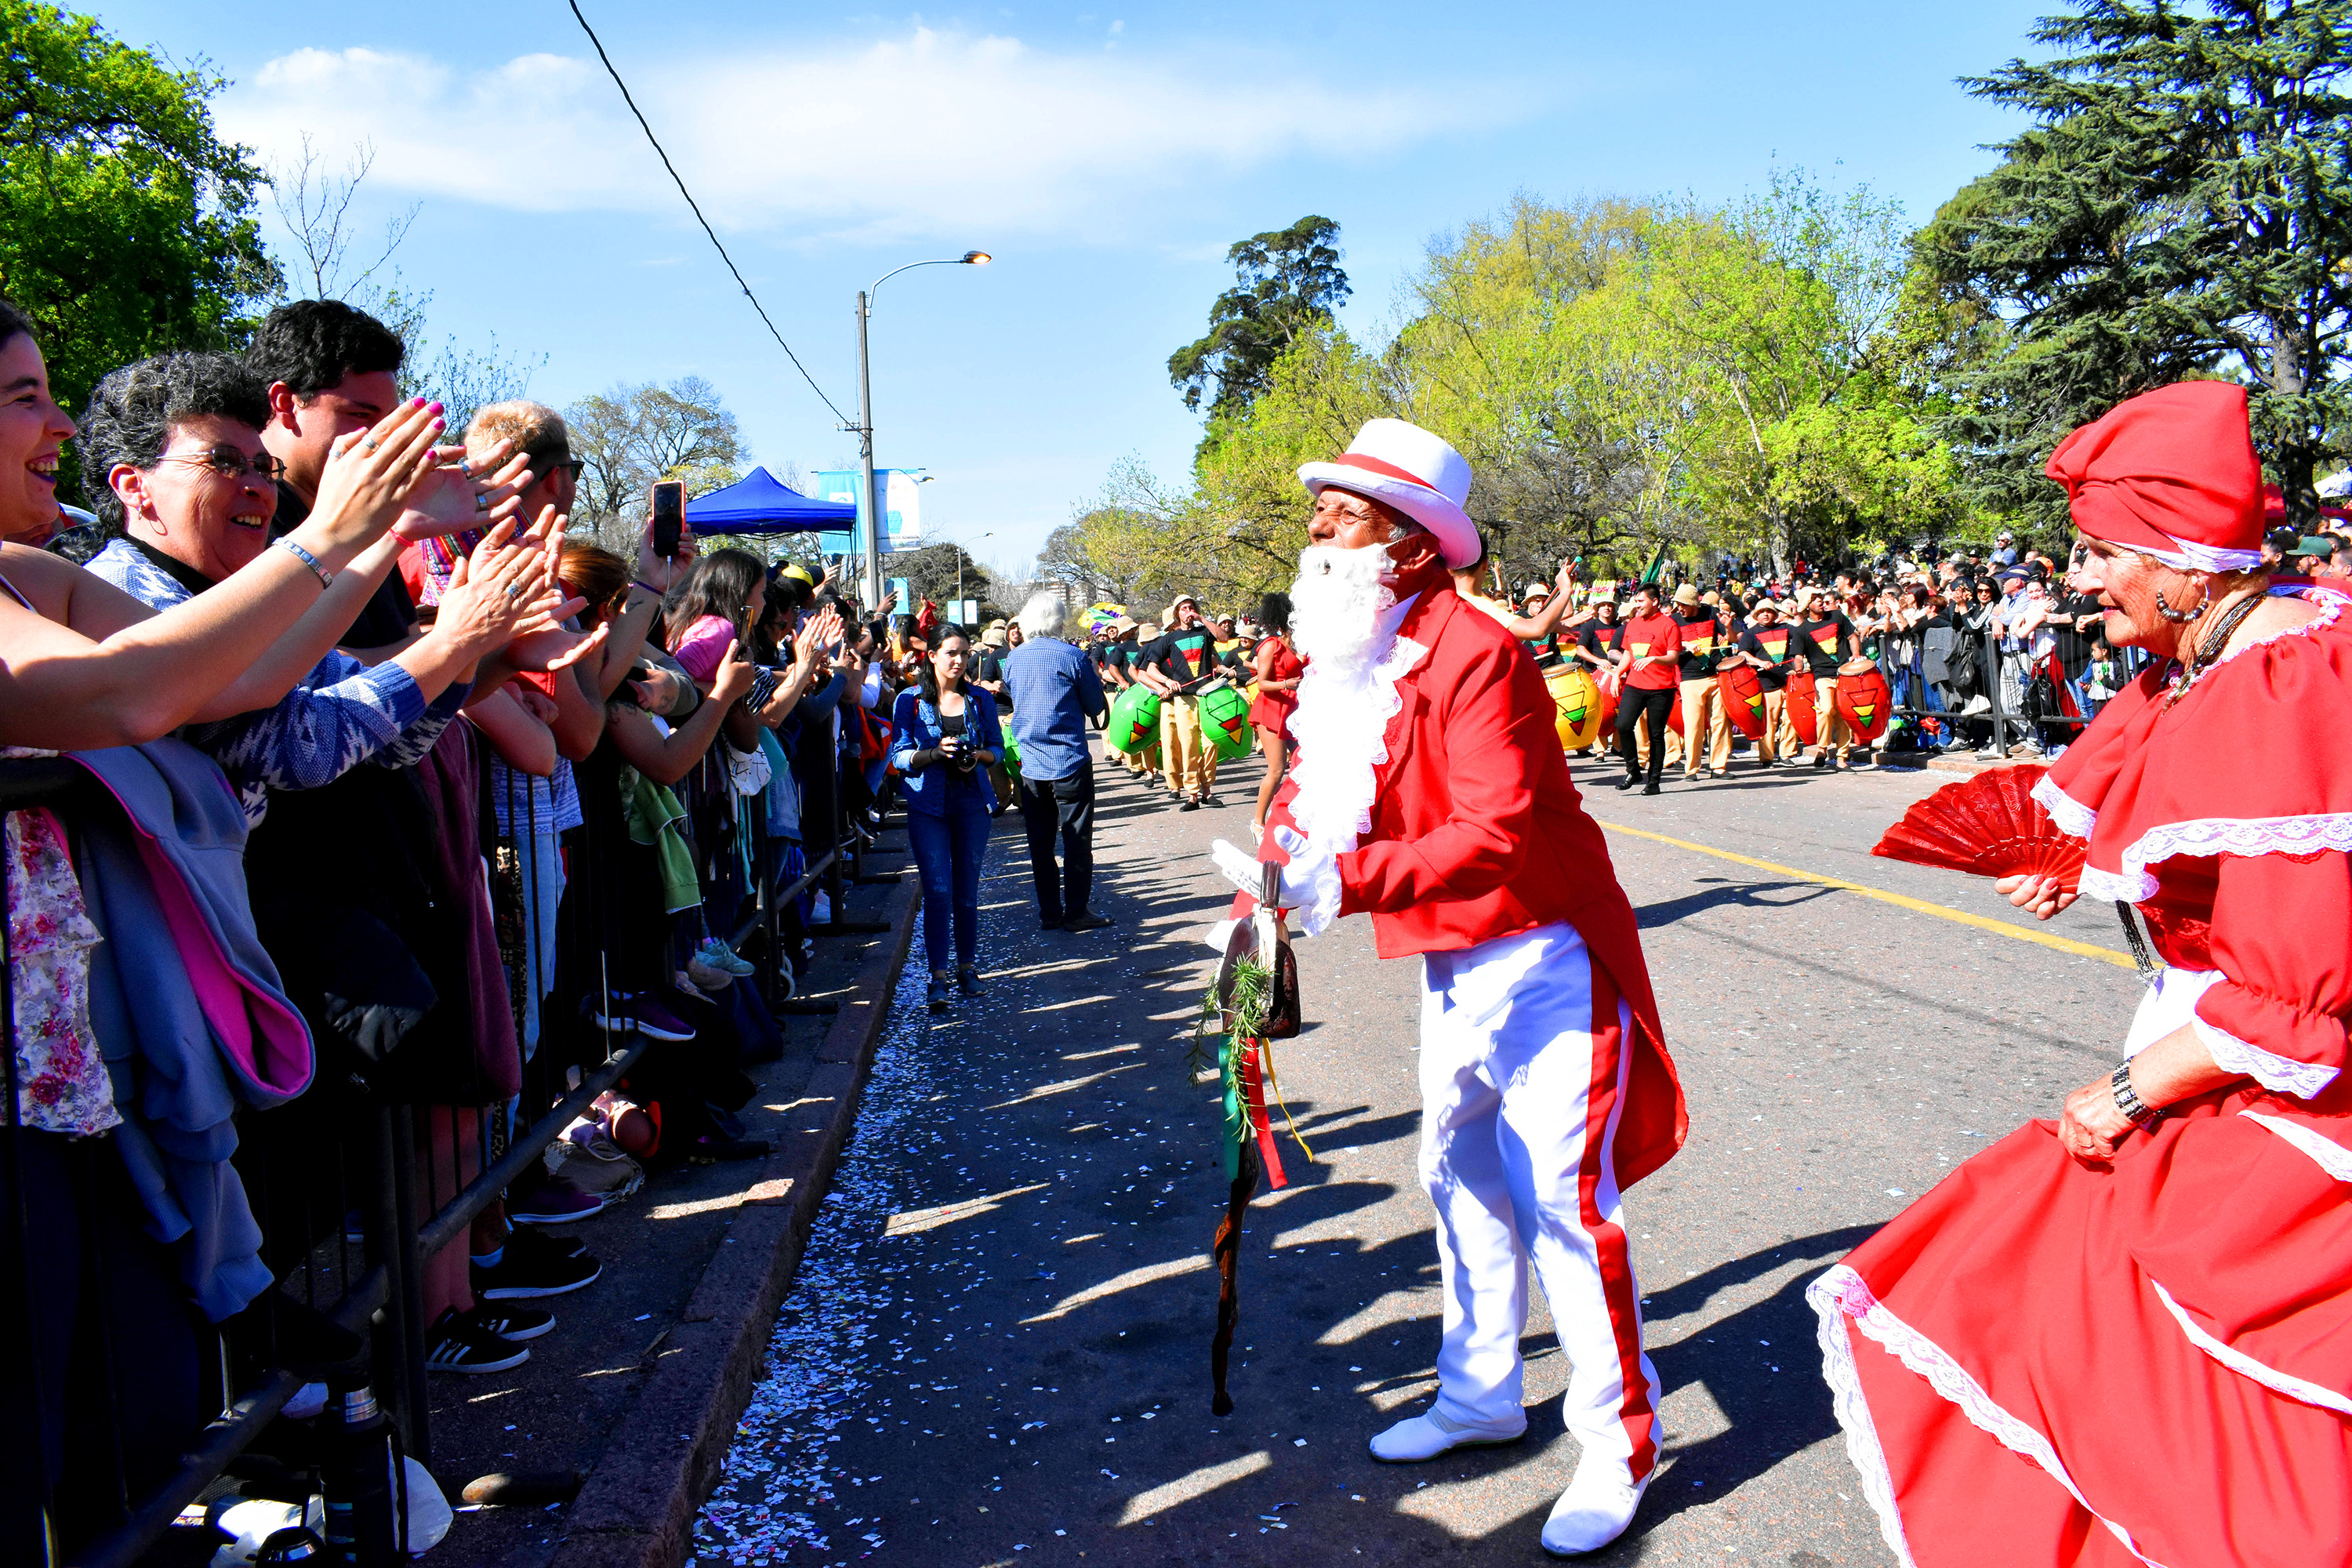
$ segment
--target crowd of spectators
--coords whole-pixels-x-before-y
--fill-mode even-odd
[[[348,305],[310,300],[273,310],[241,353],[175,352],[114,370],[70,416],[51,398],[42,347],[20,313],[0,305],[0,774],[5,774],[13,1104],[6,1137],[22,1206],[38,1387],[0,1393],[11,1447],[0,1540],[32,1540],[44,1489],[73,1518],[77,1491],[135,1497],[166,1472],[222,1398],[220,1344],[235,1385],[290,1342],[356,1356],[362,1345],[295,1301],[287,1284],[364,1226],[370,1119],[399,1107],[421,1225],[628,1041],[646,1047],[623,1077],[446,1245],[415,1259],[428,1366],[449,1374],[511,1369],[556,1322],[544,1302],[593,1284],[602,1268],[575,1224],[627,1197],[650,1172],[766,1153],[736,1116],[782,1037],[753,973],[787,993],[834,911],[805,867],[841,836],[869,843],[882,818],[894,702],[931,671],[901,624],[865,615],[817,571],[695,541],[657,555],[650,519],[627,559],[565,531],[582,466],[553,408],[503,401],[447,429],[440,405],[402,395],[402,340]],[[100,1422],[76,1409],[99,1386],[140,1391]],[[761,882],[795,892],[770,922],[749,922]],[[58,476],[71,450],[87,507],[61,504]],[[766,947],[745,957],[727,939],[748,924]]]

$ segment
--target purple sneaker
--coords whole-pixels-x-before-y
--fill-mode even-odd
[[[593,1216],[607,1206],[608,1198],[584,1194],[560,1182],[549,1182],[520,1202],[508,1206],[507,1216],[510,1222],[522,1225],[549,1226],[572,1223]]]

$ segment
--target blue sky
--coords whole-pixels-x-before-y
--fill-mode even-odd
[[[1199,432],[1165,376],[1166,356],[1201,333],[1233,240],[1318,212],[1342,224],[1351,330],[1377,335],[1430,237],[1502,206],[1514,193],[1736,195],[1792,164],[1900,198],[1916,221],[1990,162],[1979,147],[2017,127],[1954,84],[2017,55],[2046,1],[1937,6],[1854,3],[1429,5],[1209,4],[857,15],[729,3],[655,6],[582,0],[616,63],[771,314],[835,404],[856,412],[855,291],[900,262],[984,247],[999,258],[989,268],[923,268],[890,281],[877,300],[873,366],[879,461],[930,469],[925,525],[991,562],[1023,563],[1128,452],[1178,478]],[[545,359],[530,392],[558,405],[620,381],[706,375],[740,416],[755,460],[815,470],[849,458],[855,444],[776,350],[670,186],[561,0],[511,0],[433,15],[247,0],[233,11],[136,0],[98,7],[111,32],[182,61],[204,57],[235,83],[216,105],[224,132],[282,159],[307,131],[329,162],[374,143],[362,226],[422,202],[397,263],[410,284],[431,288],[433,330]]]

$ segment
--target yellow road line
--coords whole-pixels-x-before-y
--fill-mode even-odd
[[[1957,910],[1864,884],[1817,874],[1726,851],[1707,845],[1595,819],[1605,829],[1658,842],[1809,883],[1854,892],[1892,905],[2075,955],[2095,959],[2126,968],[2135,968],[2134,960],[2122,952],[2019,926],[1987,916]]]

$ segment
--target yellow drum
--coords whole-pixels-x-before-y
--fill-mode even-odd
[[[1565,751],[1578,751],[1593,743],[1602,725],[1602,700],[1597,682],[1580,664],[1562,663],[1545,672],[1546,682],[1555,702],[1555,730]]]

